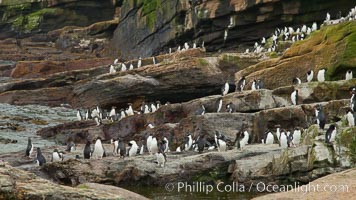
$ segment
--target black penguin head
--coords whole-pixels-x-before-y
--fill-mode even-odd
[[[313,70],[309,70],[307,73],[307,75],[310,75],[312,71]]]
[[[41,150],[40,147],[37,147],[37,154],[41,154]]]
[[[336,128],[336,126],[332,124],[333,125],[330,125],[329,129],[331,130],[335,130]]]
[[[351,73],[353,71],[351,70],[347,70],[347,73]]]
[[[58,149],[54,149],[53,153],[54,152],[58,152],[57,153],[59,152]]]
[[[90,146],[91,144],[92,143],[88,140],[86,143],[86,146]]]
[[[161,104],[161,102],[160,101],[156,101],[156,104]]]

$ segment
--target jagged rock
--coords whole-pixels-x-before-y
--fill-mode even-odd
[[[5,163],[5,164],[0,166],[0,199],[41,199],[46,198],[63,199],[91,199],[95,200],[104,199],[147,199],[142,196],[124,189],[111,186],[105,186],[98,184],[87,183],[83,185],[78,186],[77,188],[60,185],[44,179],[40,178],[36,176],[32,173],[27,172],[14,168]]]
[[[284,52],[281,58],[278,58],[264,61],[240,71],[235,74],[235,80],[237,81],[244,75],[249,81],[248,87],[250,86],[253,79],[262,79],[266,88],[273,89],[287,85],[291,85],[294,77],[298,77],[304,82],[306,82],[306,72],[311,69],[314,71],[314,80],[316,80],[318,70],[322,68],[327,68],[326,76],[326,80],[344,80],[346,71],[349,69],[355,69],[353,52],[353,48],[351,48],[355,42],[354,38],[356,22],[352,21],[332,26],[322,27],[322,29],[303,41],[297,42]],[[327,88],[332,91],[336,90],[332,88]]]
[[[120,56],[124,58],[135,58],[139,56],[149,56],[163,51],[167,52],[169,47],[176,48],[180,45],[183,46],[185,41],[192,43],[195,41],[199,46],[204,40],[206,49],[218,51],[222,48],[227,48],[236,47],[242,43],[254,41],[258,40],[264,36],[270,36],[277,26],[282,27],[294,22],[310,24],[315,21],[320,22],[325,19],[326,11],[333,13],[341,11],[348,12],[354,5],[346,0],[337,4],[332,2],[321,4],[314,2],[295,1],[291,2],[279,1],[258,1],[236,0],[221,1],[217,0],[205,1],[190,1],[192,4],[185,0],[157,1],[159,0],[145,1],[124,1],[121,8],[120,21],[116,30],[115,30],[113,39],[114,47]],[[224,31],[228,29],[228,37],[224,43]],[[232,27],[228,28],[231,17],[233,21]]]

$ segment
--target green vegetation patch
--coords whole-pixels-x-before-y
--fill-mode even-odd
[[[340,135],[338,139],[338,142],[343,146],[347,147],[350,151],[349,153],[351,161],[355,166],[356,162],[356,127],[352,127],[354,128],[349,128],[344,130]]]

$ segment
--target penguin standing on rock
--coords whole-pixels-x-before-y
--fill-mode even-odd
[[[346,115],[346,118],[348,122],[348,124],[350,127],[354,127],[356,123],[356,113],[352,112],[352,111],[353,110],[349,109]]]
[[[257,88],[258,90],[263,89],[263,83],[261,79],[258,79],[257,82]]]
[[[325,75],[326,69],[324,68],[320,70],[319,69],[317,76],[318,83],[319,82],[324,82],[325,80]]]
[[[43,156],[40,148],[38,147],[37,146],[36,161],[39,166],[43,166],[46,162],[46,160],[44,156]]]
[[[351,80],[353,77],[352,70],[348,70],[346,73],[345,80]]]
[[[244,134],[243,136],[242,132],[237,132],[236,135],[236,139],[235,137],[234,143],[237,144],[237,149],[242,151],[246,144],[244,140]]]
[[[315,109],[315,111],[316,121],[319,126],[320,129],[324,129],[326,122],[326,118],[321,105],[318,105]]]
[[[184,145],[184,147],[185,151],[189,151],[191,148],[193,144],[193,141],[192,136],[189,132],[188,134],[186,134]]]
[[[325,137],[325,142],[327,143],[331,143],[335,141],[336,133],[336,129],[335,125],[330,125],[330,126],[326,132]]]
[[[227,150],[227,146],[225,138],[221,136],[223,135],[219,134],[219,132],[216,132],[215,137],[216,144],[219,152],[223,152]]]
[[[54,162],[63,161],[64,157],[63,158],[63,153],[58,151],[58,149],[54,149],[53,153],[52,154],[51,162]]]
[[[120,157],[124,158],[126,154],[126,146],[123,140],[124,139],[119,139],[118,148]]]
[[[129,145],[128,156],[131,157],[136,156],[138,148],[138,146],[134,140],[132,140],[128,143]]]
[[[293,139],[292,143],[297,146],[300,144],[301,136],[301,132],[300,128],[296,127],[294,130],[293,135]]]
[[[31,141],[31,138],[28,138],[28,142],[25,154],[27,157],[31,158],[31,155],[33,151],[34,146],[33,145]]]
[[[281,132],[280,141],[280,147],[285,148],[289,147],[288,146],[288,138],[286,133],[283,129]]]
[[[251,90],[257,90],[257,81],[255,80],[254,79],[251,86]]]
[[[273,144],[274,142],[274,137],[271,131],[267,130],[264,135],[264,138],[263,143],[269,145],[269,144]]]
[[[246,84],[246,79],[247,78],[243,77],[237,82],[236,89],[237,92],[242,92]]]
[[[146,140],[146,144],[148,152],[151,154],[151,147],[152,139],[153,139],[151,134],[149,134]]]
[[[294,147],[295,146],[293,142],[294,137],[293,136],[293,132],[288,131],[287,134],[287,143],[288,147]]]
[[[93,154],[92,152],[92,157],[99,159],[102,159],[105,153],[105,151],[101,141],[101,139],[102,138],[98,137],[95,142],[94,147]]]
[[[89,141],[87,141],[85,146],[84,149],[83,153],[84,157],[84,159],[90,159],[92,154],[91,149],[91,142]]]
[[[291,94],[291,100],[293,105],[297,105],[298,103],[298,90],[294,90]]]
[[[228,94],[229,90],[229,84],[227,81],[222,88],[221,90],[222,92],[222,96],[224,96]]]
[[[66,151],[68,152],[72,152],[76,150],[76,147],[74,142],[73,141],[69,141],[67,145]]]
[[[119,142],[118,140],[111,139],[111,142],[110,142],[113,146],[113,154],[114,156],[119,154],[119,150],[118,146]]]
[[[200,135],[196,142],[198,148],[198,152],[201,153],[203,152],[206,144],[207,144],[206,135],[200,136],[202,135]]]
[[[166,155],[161,149],[160,147],[159,150],[156,154],[155,153],[157,160],[158,166],[163,168],[163,166],[164,168],[167,161],[166,156]]]
[[[158,151],[158,142],[156,137],[152,137],[152,140],[150,149],[152,154],[156,154]]]
[[[216,112],[219,113],[221,111],[222,107],[222,99],[223,98],[219,97],[216,102],[215,104]]]
[[[314,72],[311,70],[310,69],[307,73],[307,82],[311,82],[313,80]]]
[[[356,112],[356,87],[354,87],[351,89],[351,93],[352,95],[350,101],[350,107],[353,112]]]
[[[83,118],[79,109],[77,109],[77,120],[79,121],[83,120]]]

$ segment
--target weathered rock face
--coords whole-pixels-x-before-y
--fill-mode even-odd
[[[168,47],[176,47],[185,43],[183,42],[191,42],[191,47],[194,40],[199,46],[203,40],[208,50],[217,50],[223,48],[236,46],[244,42],[250,42],[271,34],[277,26],[295,25],[299,23],[311,24],[315,21],[320,22],[325,19],[326,12],[330,12],[332,16],[337,15],[339,11],[346,12],[355,5],[347,0],[340,2],[328,1],[321,4],[315,0],[306,2],[301,0],[295,1],[258,1],[238,0],[218,1],[220,0],[200,1],[177,0],[167,1],[156,0],[148,1],[135,0],[131,1],[124,1],[121,9],[120,22],[114,34],[114,47],[122,58],[136,58],[140,56],[150,56],[157,53],[168,50]],[[233,26],[229,28],[227,42],[223,41],[225,31],[230,23],[230,18],[233,18]]]
[[[84,1],[75,0],[70,1],[64,0],[57,1],[45,0],[36,1],[24,0],[10,1],[12,0],[5,0],[0,2],[0,16],[2,16],[0,22],[0,39],[17,36],[21,37],[27,35],[41,32],[42,33],[46,33],[46,32],[67,26],[87,26],[96,22],[110,20],[114,18],[115,10],[115,6],[111,0],[106,0],[94,1],[90,0]],[[100,13],[96,11],[100,9]]]
[[[86,183],[75,188],[56,184],[50,181],[38,177],[32,173],[26,172],[12,167],[1,161],[0,165],[0,199],[20,199],[18,200],[26,199],[88,199],[92,200],[109,199],[147,199],[142,196],[121,188],[119,188],[112,186],[106,186],[94,183]]]
[[[332,26],[321,27],[321,30],[315,33],[310,37],[303,41],[300,41],[296,43],[290,48],[285,51],[282,57],[261,62],[257,64],[240,71],[235,74],[235,80],[238,81],[241,77],[245,76],[249,82],[248,87],[250,87],[253,79],[259,79],[263,80],[265,87],[271,89],[291,84],[294,77],[298,77],[304,82],[306,82],[306,74],[308,70],[314,70],[314,79],[315,81],[319,69],[327,68],[326,79],[332,81],[345,79],[346,71],[350,69],[356,74],[356,58],[353,54],[356,41],[356,22],[353,21]],[[325,96],[329,96],[329,94],[325,94]]]

